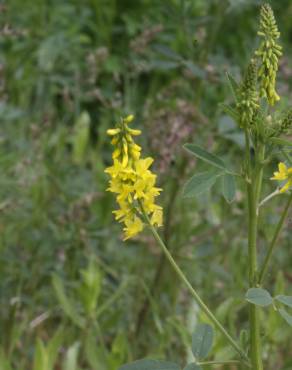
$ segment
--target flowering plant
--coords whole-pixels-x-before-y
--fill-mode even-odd
[[[163,208],[155,203],[155,199],[162,190],[155,185],[156,177],[149,168],[154,160],[149,157],[142,159],[141,154],[141,147],[136,144],[133,137],[142,134],[139,130],[128,128],[133,119],[132,115],[122,119],[113,129],[108,130],[108,134],[112,136],[113,154],[113,165],[105,170],[111,178],[108,190],[116,194],[116,199],[120,209],[113,212],[117,220],[124,223],[125,240],[134,237],[147,225],[175,272],[186,287],[212,325],[206,324],[199,324],[193,336],[192,350],[196,361],[187,365],[184,370],[199,370],[203,365],[230,364],[241,364],[253,370],[264,370],[261,346],[261,331],[259,317],[260,306],[268,306],[272,304],[287,323],[292,326],[292,317],[285,309],[276,307],[277,301],[291,308],[292,297],[278,296],[273,299],[268,291],[263,288],[264,279],[292,200],[292,175],[291,160],[286,150],[282,150],[288,163],[280,162],[272,180],[285,181],[284,185],[262,199],[262,188],[265,168],[273,158],[277,158],[276,149],[291,148],[291,143],[282,136],[291,132],[292,120],[290,111],[279,120],[279,115],[271,108],[281,99],[276,90],[276,76],[279,58],[282,54],[281,47],[278,43],[279,33],[272,9],[269,5],[263,5],[261,9],[260,25],[258,34],[262,40],[258,49],[253,56],[240,83],[227,74],[229,84],[235,101],[232,105],[223,104],[222,108],[229,114],[243,131],[245,138],[245,149],[241,172],[235,172],[227,166],[223,159],[194,144],[188,144],[184,146],[187,151],[213,168],[207,172],[195,174],[184,186],[184,195],[188,197],[196,194],[199,188],[213,186],[218,179],[222,179],[226,189],[225,198],[231,203],[234,198],[236,178],[245,184],[247,204],[248,235],[248,281],[249,287],[245,297],[249,310],[249,343],[244,349],[227,331],[200,297],[180,268],[157,231],[157,227],[162,226]],[[263,263],[259,267],[257,246],[258,226],[262,206],[273,197],[281,194],[288,195],[286,204],[266,253]],[[220,332],[237,353],[238,357],[234,360],[210,361],[202,361],[208,354],[212,345],[213,335],[213,326]],[[179,370],[179,366],[169,362],[150,360],[142,360],[123,366],[119,370],[150,370],[154,369],[165,370]]]

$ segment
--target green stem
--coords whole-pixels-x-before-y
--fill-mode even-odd
[[[248,184],[247,188],[248,198],[249,217],[248,234],[248,248],[249,262],[248,260],[249,268],[249,286],[253,288],[256,284],[257,262],[256,242],[257,230],[257,219],[255,197],[255,192],[253,189],[252,184]],[[254,305],[250,304],[249,310],[250,312],[250,343],[251,361],[253,370],[262,370],[261,350],[260,341],[260,330],[258,313],[258,307]]]
[[[249,133],[247,129],[245,129],[245,162],[245,169],[248,177],[248,181],[250,181],[251,171],[251,167],[250,150],[250,144]]]
[[[245,353],[235,341],[228,333],[205,304],[202,300],[198,294],[194,289],[184,274],[175,261],[162,240],[156,230],[151,223],[147,214],[142,208],[143,214],[147,222],[154,237],[161,248],[166,257],[181,280],[185,285],[202,310],[214,325],[225,337],[232,346],[245,361],[249,361]]]
[[[258,207],[262,185],[263,175],[264,160],[265,154],[265,147],[264,145],[260,145],[258,148],[257,159],[257,163],[255,169],[255,198],[256,206]]]
[[[257,238],[258,216],[257,212],[259,196],[261,191],[263,172],[263,164],[265,149],[263,145],[260,145],[257,149],[256,164],[254,170],[252,170],[250,160],[250,155],[246,153],[248,164],[247,168],[249,177],[252,180],[247,183],[248,213],[248,254],[249,276],[249,287],[256,287],[257,283]],[[250,304],[249,310],[250,312],[250,342],[251,362],[253,370],[263,370],[263,367],[261,355],[260,328],[258,307],[254,305]],[[246,141],[246,152],[249,152],[249,140]],[[246,139],[248,135],[246,132]]]
[[[258,284],[262,284],[263,281],[268,268],[269,263],[271,259],[271,257],[275,249],[278,238],[283,226],[285,220],[288,213],[289,208],[292,202],[292,193],[291,193],[288,199],[288,201],[286,205],[279,221],[276,227],[274,235],[269,246],[268,251],[265,258],[259,275]]]
[[[267,202],[274,197],[282,193],[279,191],[281,190],[277,189],[275,191],[271,193],[261,201],[258,205],[258,212],[260,207],[261,207]]]
[[[252,287],[256,282],[255,273],[256,275],[257,263],[256,245],[257,227],[257,217],[255,203],[255,193],[253,190],[253,184],[247,184],[248,207],[248,243],[249,265],[249,286]]]

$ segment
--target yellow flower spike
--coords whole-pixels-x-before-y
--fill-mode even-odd
[[[288,190],[292,187],[292,167],[288,168],[287,167],[283,162],[278,163],[278,167],[279,171],[274,172],[274,176],[270,179],[280,181],[288,180],[285,184],[280,190],[280,192],[284,192]]]
[[[111,176],[110,187],[106,190],[116,194],[116,199],[120,209],[113,212],[117,221],[124,223],[124,240],[134,237],[144,229],[144,223],[142,218],[142,214],[146,214],[149,218],[152,225],[162,226],[163,212],[162,208],[155,203],[155,199],[160,193],[162,189],[155,187],[156,177],[149,169],[153,162],[152,157],[140,158],[141,147],[134,142],[133,137],[141,134],[141,130],[129,129],[128,125],[134,118],[133,114],[121,120],[118,124],[116,128],[108,130],[108,134],[114,137],[111,142],[115,148],[112,155],[113,161],[113,165],[104,170]]]

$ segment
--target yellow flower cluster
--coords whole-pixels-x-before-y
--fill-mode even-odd
[[[278,68],[278,60],[282,53],[282,47],[277,42],[277,40],[280,36],[272,9],[267,3],[261,7],[260,26],[258,34],[263,40],[255,54],[260,58],[260,65],[258,74],[260,79],[261,88],[260,93],[261,97],[266,97],[270,105],[274,105],[274,103],[280,99],[275,89],[276,79],[276,75]]]
[[[281,181],[288,180],[285,184],[280,190],[280,192],[284,192],[288,190],[292,187],[292,167],[288,168],[287,167],[284,163],[280,162],[278,166],[279,171],[275,172],[274,171],[274,176],[270,179]]]
[[[107,134],[113,137],[111,143],[115,148],[112,155],[113,161],[113,165],[105,170],[111,177],[109,188],[106,190],[117,194],[116,200],[120,208],[114,212],[116,220],[125,224],[124,230],[125,240],[134,236],[143,230],[145,225],[143,216],[146,214],[149,218],[152,225],[162,226],[162,207],[155,204],[155,197],[159,195],[162,189],[155,187],[156,177],[149,169],[153,161],[150,157],[144,159],[140,158],[141,147],[134,142],[133,137],[141,134],[141,130],[136,130],[129,128],[128,124],[135,118],[131,115],[120,121],[114,129],[108,129]]]

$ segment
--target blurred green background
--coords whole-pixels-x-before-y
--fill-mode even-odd
[[[240,170],[243,137],[235,124],[220,108],[220,103],[232,101],[224,73],[228,70],[238,81],[257,44],[257,35],[260,0],[9,0],[0,4],[1,31],[0,78],[0,293],[0,370],[78,370],[115,370],[123,363],[146,356],[171,359],[183,365],[190,359],[190,335],[196,322],[204,318],[176,279],[148,232],[126,243],[122,242],[120,225],[115,223],[111,212],[116,207],[113,195],[105,192],[108,180],[103,171],[111,162],[111,148],[105,132],[123,115],[135,113],[135,127],[144,130],[139,142],[144,148],[144,153],[155,157],[154,171],[159,174],[159,184],[164,190],[159,202],[164,206],[164,226],[161,233],[179,264],[219,318],[234,336],[240,335],[246,347],[247,310],[243,299],[247,286],[245,204],[241,185],[237,184],[236,200],[229,206],[222,197],[220,184],[197,198],[185,200],[181,195],[182,186],[191,173],[205,166],[184,153],[181,146],[186,142],[194,142],[218,153],[236,169]],[[268,369],[292,370],[292,331],[271,307],[262,311],[264,347],[263,354]],[[285,109],[291,101],[292,65],[292,4],[290,0],[271,1],[279,26],[284,53],[280,66],[278,88],[281,97],[280,108]],[[292,294],[291,216],[281,237],[267,281],[269,292]],[[266,207],[260,227],[260,253],[262,257],[285,201],[281,197],[273,200]],[[218,333],[213,354],[213,359],[232,358],[233,351]],[[268,180],[277,163],[272,163],[270,172],[265,174],[265,194],[274,189]]]

